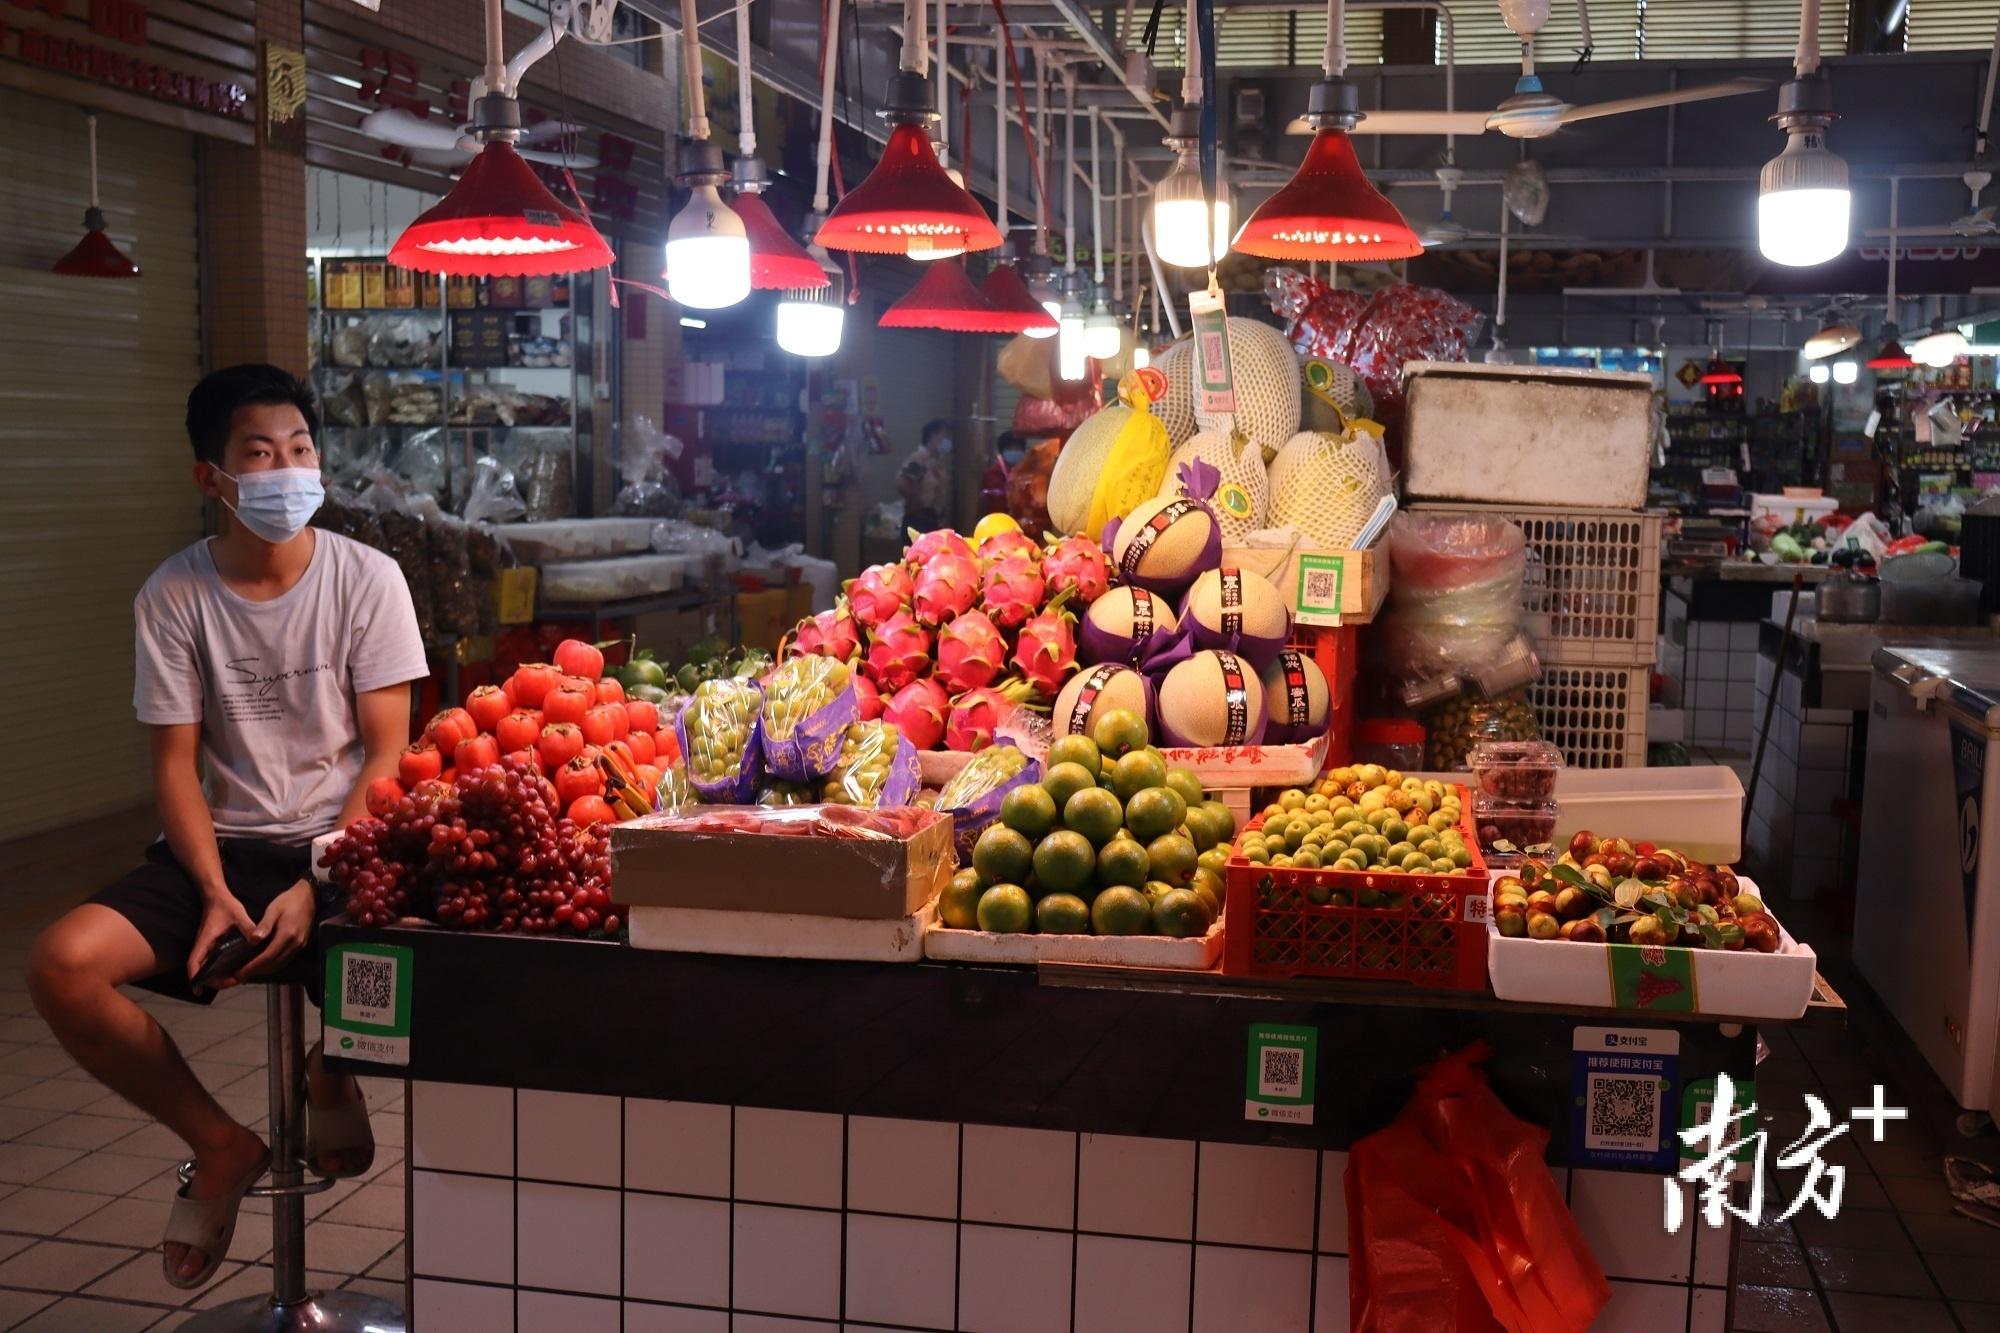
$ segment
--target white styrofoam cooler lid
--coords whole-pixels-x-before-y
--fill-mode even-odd
[[[1646,373],[1592,370],[1569,367],[1453,362],[1410,361],[1404,364],[1402,372],[1406,382],[1423,376],[1434,375],[1467,376],[1503,379],[1601,383],[1609,387],[1624,385],[1641,387],[1650,395],[1654,386],[1653,378]]]

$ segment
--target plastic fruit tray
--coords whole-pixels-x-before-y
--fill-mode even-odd
[[[1452,875],[1276,867],[1251,862],[1236,850],[1227,863],[1223,967],[1225,975],[1340,978],[1407,983],[1434,989],[1485,990],[1487,985],[1487,875],[1470,818],[1471,800],[1464,787],[1457,788],[1463,805],[1458,829],[1473,859],[1469,868]],[[1328,902],[1314,902],[1309,894],[1322,891]],[[1261,818],[1251,822],[1244,832],[1261,827]]]

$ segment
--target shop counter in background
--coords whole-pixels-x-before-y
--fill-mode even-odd
[[[1754,1077],[1755,1029],[1686,1015],[1639,1018],[1382,987],[1226,980],[1054,966],[1028,971],[932,963],[898,966],[653,953],[597,942],[333,927],[328,944],[402,947],[408,987],[408,1066],[353,1068],[410,1077],[411,1312],[417,1327],[544,1330],[625,1327],[718,1329],[755,1313],[800,1329],[859,1323],[925,1330],[1169,1327],[1327,1333],[1349,1327],[1344,1173],[1349,1145],[1388,1122],[1410,1097],[1415,1070],[1438,1052],[1485,1040],[1492,1087],[1516,1115],[1554,1130],[1550,1157],[1573,1214],[1615,1289],[1600,1330],[1725,1329],[1731,1230],[1662,1232],[1662,1178],[1583,1150],[1577,1073],[1607,1035],[1670,1049],[1665,1117],[1678,1116],[1714,1074]],[[1314,1097],[1309,1124],[1256,1115],[1252,1030],[1310,1028]],[[1670,1155],[1672,1123],[1653,1126]]]

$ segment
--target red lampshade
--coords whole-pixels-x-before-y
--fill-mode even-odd
[[[100,209],[92,207],[85,212],[86,235],[72,249],[55,262],[52,271],[60,275],[105,278],[135,278],[141,275],[141,269],[116,247],[104,231],[105,219]]]
[[[818,262],[788,234],[759,193],[743,190],[733,196],[731,205],[744,227],[751,249],[751,278],[753,290],[817,290],[828,285],[829,278]]]
[[[886,310],[877,325],[884,328],[929,329],[953,332],[985,334],[1014,332],[1015,314],[995,311],[970,281],[960,260],[946,259],[924,265],[924,273],[910,291]]]
[[[1052,334],[1058,330],[1058,323],[1031,294],[1017,267],[1011,263],[1003,263],[995,266],[980,286],[979,293],[992,308],[996,319],[1005,319],[1007,323],[994,331],[1010,333],[1041,331]]]
[[[1893,370],[1906,371],[1916,368],[1916,363],[1901,344],[1895,331],[1890,329],[1886,340],[1879,351],[1865,363],[1868,369],[1875,371]]]
[[[840,200],[814,239],[827,248],[886,254],[906,254],[932,249],[975,251],[1001,246],[1003,236],[972,195],[951,180],[937,160],[924,125],[901,120],[894,125],[880,159],[864,181]]]
[[[1234,249],[1256,256],[1275,259],[1364,261],[1408,258],[1422,253],[1422,245],[1399,211],[1368,181],[1359,164],[1346,130],[1325,126],[1317,131],[1292,181],[1265,200],[1246,221],[1232,243]]]
[[[1743,383],[1743,376],[1728,363],[1718,358],[1713,358],[1697,381],[1700,386],[1718,386],[1739,385]]]
[[[389,253],[389,263],[419,271],[472,276],[549,275],[579,272],[608,267],[615,257],[599,232],[577,212],[558,201],[515,150],[503,139],[492,139],[468,165],[447,196],[408,225]]]

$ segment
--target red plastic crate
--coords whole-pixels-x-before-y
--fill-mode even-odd
[[[1403,982],[1431,989],[1487,990],[1487,873],[1471,823],[1469,794],[1459,786],[1462,809],[1458,828],[1472,856],[1472,865],[1458,875],[1414,874],[1263,866],[1233,852],[1225,871],[1223,974],[1237,976],[1324,977]],[[1357,905],[1363,890],[1401,894],[1398,907],[1368,907],[1313,903],[1305,894],[1314,885],[1352,894]],[[1244,832],[1261,827],[1261,818],[1251,821]]]
[[[1356,719],[1355,687],[1358,665],[1358,625],[1331,627],[1298,625],[1294,627],[1288,645],[1306,653],[1323,672],[1329,687],[1328,750],[1323,770],[1352,763],[1353,731]]]

